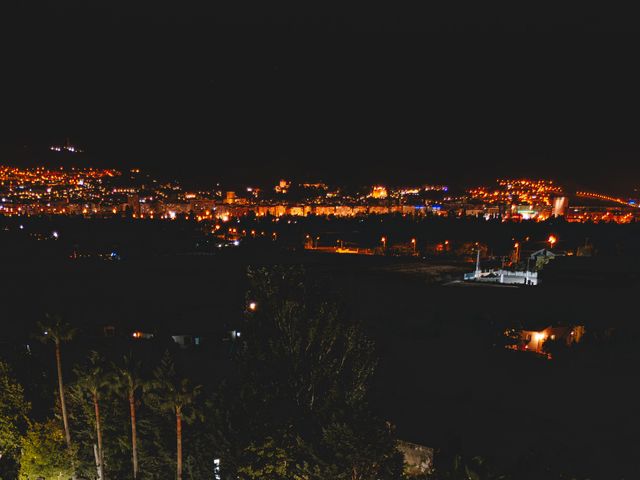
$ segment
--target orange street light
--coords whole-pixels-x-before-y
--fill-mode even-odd
[[[553,234],[548,237],[548,240],[547,240],[550,246],[550,248],[554,248],[553,247],[557,242],[557,237]]]

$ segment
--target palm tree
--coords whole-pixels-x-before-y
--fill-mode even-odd
[[[104,361],[97,352],[93,351],[89,357],[89,364],[81,368],[77,368],[75,372],[78,379],[77,384],[82,391],[89,393],[94,410],[97,444],[96,466],[97,466],[99,480],[105,480],[104,467],[104,459],[100,410],[100,397],[102,392],[109,388],[110,384],[110,379],[103,367]]]
[[[52,315],[46,314],[46,323],[38,322],[38,327],[41,333],[38,338],[44,343],[50,342],[54,344],[58,380],[59,394],[67,447],[71,450],[71,438],[66,403],[62,370],[61,353],[61,344],[73,339],[77,330],[67,323],[58,315]]]
[[[197,415],[195,404],[200,393],[202,386],[192,386],[188,379],[179,377],[176,373],[174,363],[168,351],[163,357],[158,368],[154,372],[154,379],[149,385],[150,393],[160,409],[175,415],[176,425],[176,464],[177,480],[182,480],[182,422],[191,423]]]
[[[145,383],[141,375],[141,363],[134,360],[132,354],[126,354],[119,365],[114,364],[113,368],[115,373],[114,383],[115,389],[125,395],[128,400],[131,424],[131,440],[132,452],[133,478],[136,479],[139,471],[137,449],[136,401],[136,392],[142,389]]]

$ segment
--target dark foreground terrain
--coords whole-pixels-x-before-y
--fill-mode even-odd
[[[119,335],[137,329],[155,331],[162,335],[203,332],[215,337],[239,317],[244,300],[246,265],[282,261],[306,264],[309,271],[328,278],[353,315],[359,317],[376,344],[380,359],[374,395],[377,410],[396,425],[399,438],[442,449],[455,445],[470,454],[481,454],[504,468],[519,462],[554,464],[590,478],[636,478],[640,473],[638,362],[635,345],[639,337],[636,310],[639,291],[635,286],[611,288],[567,285],[531,288],[507,288],[442,286],[433,280],[444,270],[450,274],[464,270],[459,266],[441,266],[379,258],[293,254],[276,259],[240,249],[217,255],[165,255],[126,261],[73,261],[60,258],[45,261],[37,255],[12,256],[4,252],[0,280],[2,334],[0,348],[7,355],[31,341],[36,322],[47,312],[58,312],[88,332],[98,332],[102,325],[117,325]],[[560,359],[544,360],[527,353],[508,351],[496,343],[504,324],[550,324],[559,322],[583,325],[589,330],[622,332],[625,341],[608,342],[588,351],[577,350]],[[223,362],[200,365],[199,375],[225,376]],[[217,350],[217,358],[225,357],[228,347],[214,341],[197,348]],[[72,359],[84,345],[76,341],[66,354]]]

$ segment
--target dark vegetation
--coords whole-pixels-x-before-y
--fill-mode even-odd
[[[138,436],[138,478],[176,478],[176,406],[180,406],[183,439],[182,478],[212,478],[215,458],[221,458],[223,469],[244,478],[338,478],[355,465],[377,465],[384,470],[363,471],[363,478],[398,478],[398,460],[392,444],[396,437],[436,448],[436,478],[591,479],[635,478],[638,474],[638,427],[636,376],[638,328],[634,319],[636,287],[624,285],[617,288],[562,285],[529,289],[461,288],[428,285],[420,274],[404,274],[396,259],[313,256],[255,248],[237,249],[206,257],[150,252],[121,260],[76,262],[38,249],[57,248],[64,244],[35,239],[30,247],[12,254],[3,248],[1,355],[4,379],[14,378],[2,397],[9,442],[5,443],[13,452],[0,459],[0,476],[12,479],[19,469],[17,451],[46,451],[50,463],[69,466],[87,478],[97,478],[95,392],[99,392],[104,478],[133,478],[130,394],[133,390]],[[563,322],[586,325],[585,341],[568,349],[553,344],[553,361],[501,348],[505,328]],[[36,339],[49,321],[43,313],[54,312],[75,331],[60,345],[72,446],[67,448],[58,391],[54,343],[43,344]],[[299,350],[304,342],[318,347],[330,342],[335,352],[349,353],[342,375],[331,375],[338,357],[318,361],[318,350],[308,357]],[[188,333],[202,335],[203,345],[181,350],[170,336]],[[295,263],[306,262],[306,273],[281,267],[247,270],[248,264]],[[154,332],[153,340],[133,340],[130,335],[137,330]],[[104,337],[104,326],[115,326],[116,337]],[[229,330],[242,331],[239,341],[230,341]],[[257,311],[247,311],[248,301],[256,301]]]

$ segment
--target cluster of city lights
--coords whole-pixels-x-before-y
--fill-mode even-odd
[[[615,222],[624,223],[639,220],[640,209],[632,208],[635,204],[616,197],[590,192],[577,192],[577,197],[606,200],[626,206],[627,210],[621,208],[568,206],[568,198],[563,195],[562,188],[550,180],[498,179],[492,187],[482,186],[468,190],[466,195],[449,196],[447,186],[435,184],[396,188],[379,184],[350,193],[324,183],[297,183],[282,179],[272,189],[253,186],[226,191],[217,184],[211,190],[186,190],[177,182],[162,183],[134,168],[126,176],[113,169],[75,168],[23,168],[0,166],[0,215],[9,216],[51,215],[126,216],[137,219],[164,220],[193,219],[199,221],[225,222],[248,215],[259,217],[303,217],[311,215],[329,217],[355,217],[392,214],[412,217],[429,215],[462,217],[470,216],[507,221],[543,221],[555,216],[564,216],[571,222]]]
[[[551,206],[553,197],[562,194],[562,188],[556,185],[550,180],[507,179],[497,179],[496,186],[492,188],[483,186],[478,187],[468,190],[471,199],[481,201],[487,204],[522,205],[522,204]]]

